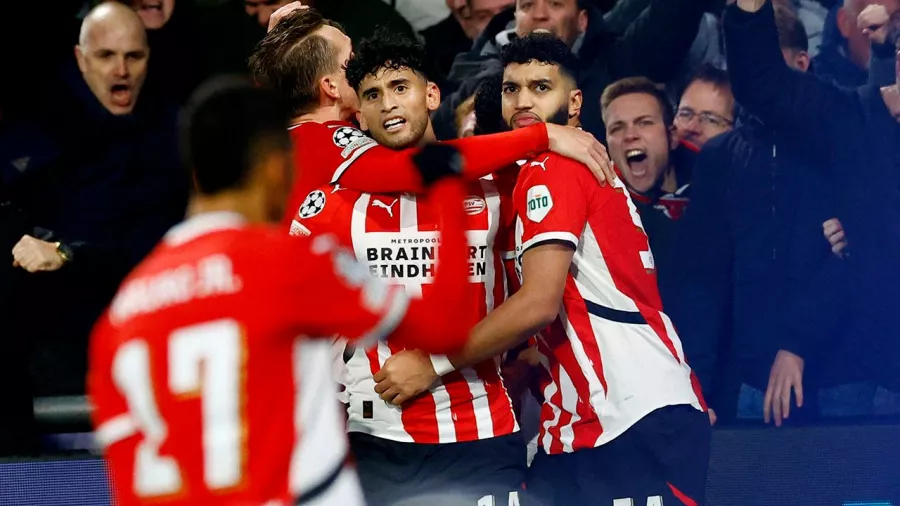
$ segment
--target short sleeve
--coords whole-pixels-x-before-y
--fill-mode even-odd
[[[300,261],[297,269],[291,269],[291,275],[279,279],[280,289],[278,295],[284,313],[292,315],[303,334],[312,337],[330,338],[338,334],[352,341],[362,341],[359,346],[367,347],[376,341],[385,339],[387,335],[394,331],[406,315],[410,301],[402,287],[389,285],[371,275],[367,267],[357,261],[352,251],[339,245],[336,237],[331,234],[323,234],[291,246],[305,250],[289,252],[290,262],[285,259],[284,264]]]
[[[518,215],[522,223],[522,252],[540,243],[551,241],[560,241],[571,244],[576,249],[587,221],[589,197],[586,177],[588,173],[586,169],[568,160],[549,155],[543,155],[523,166],[516,193]]]

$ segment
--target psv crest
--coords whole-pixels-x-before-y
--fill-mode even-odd
[[[300,206],[298,214],[301,219],[307,219],[316,216],[324,209],[326,201],[326,196],[324,192],[320,190],[314,190],[308,194],[304,201]]]

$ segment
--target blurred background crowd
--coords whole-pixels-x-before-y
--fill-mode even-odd
[[[895,23],[899,0],[777,0],[755,14],[726,9],[725,0],[313,0],[305,1],[342,25],[356,43],[383,25],[421,40],[429,52],[443,100],[433,119],[439,139],[489,132],[487,124],[475,129],[473,94],[500,69],[498,49],[514,37],[538,29],[549,29],[576,51],[582,66],[582,126],[604,142],[631,190],[652,244],[665,310],[673,318],[720,425],[768,419],[795,424],[900,414],[900,271],[895,260],[900,253],[900,101]],[[178,109],[202,80],[217,73],[247,73],[247,59],[265,32],[270,15],[287,0],[136,0],[127,3],[141,16],[147,36],[126,28],[105,34],[127,50],[124,56],[76,50],[81,20],[95,2],[60,0],[50,3],[16,2],[5,6],[0,25],[0,274],[0,454],[27,454],[36,451],[32,399],[83,394],[88,332],[124,276],[183,215],[190,186],[176,151]]]

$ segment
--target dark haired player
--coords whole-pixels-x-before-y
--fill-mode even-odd
[[[476,326],[464,351],[451,359],[458,367],[496,355],[540,331],[538,345],[552,380],[544,389],[539,452],[529,470],[527,484],[543,505],[564,506],[638,504],[702,504],[709,453],[710,428],[702,398],[671,322],[661,309],[652,254],[637,211],[622,183],[600,187],[582,164],[545,152],[524,163],[512,198],[517,212],[516,246],[523,287]],[[535,34],[514,40],[500,54],[505,69],[502,87],[503,118],[512,129],[521,129],[540,121],[577,122],[582,96],[575,83],[572,56],[565,44],[550,35]]]
[[[347,83],[344,68],[352,53],[351,41],[336,24],[323,18],[315,9],[301,8],[287,14],[275,13],[281,19],[259,44],[249,63],[254,80],[273,89],[283,98],[291,113],[291,135],[295,148],[295,165],[300,175],[288,207],[291,218],[304,196],[321,185],[340,183],[341,187],[373,192],[422,191],[421,181],[411,161],[417,149],[395,151],[380,146],[351,123],[358,109],[358,95]],[[448,143],[460,150],[464,174],[469,180],[475,180],[535,153],[549,149],[587,164],[601,181],[615,179],[605,148],[589,133],[560,127],[536,125],[532,128],[496,136],[471,137]],[[296,8],[294,3],[284,9]]]
[[[475,506],[485,499],[505,504],[524,482],[525,452],[512,407],[493,357],[456,371],[445,356],[427,354],[389,342],[367,348],[351,344],[341,352],[345,363],[344,380],[351,445],[369,506],[404,504],[456,504]],[[335,233],[373,273],[403,287],[410,296],[419,297],[434,290],[433,252],[440,229],[439,214],[430,195],[405,193],[372,194],[343,189],[335,191],[326,186],[313,191],[305,202],[322,200],[314,210],[302,205],[292,225],[295,234]],[[350,85],[356,89],[360,102],[360,125],[383,146],[397,150],[424,145],[435,140],[429,113],[440,104],[440,90],[427,78],[425,49],[417,42],[382,31],[359,44],[345,71]],[[446,307],[444,311],[480,319],[507,297],[502,251],[512,255],[511,233],[512,211],[510,199],[514,177],[499,182],[491,177],[467,183],[465,200],[460,203],[467,211],[466,231],[470,248],[468,276],[472,298],[462,307]],[[409,371],[421,371],[411,378]]]
[[[186,117],[183,147],[197,187],[188,219],[171,230],[153,253],[127,278],[92,336],[88,388],[93,404],[96,435],[104,450],[120,505],[364,505],[355,471],[347,467],[348,447],[331,372],[331,336],[338,332],[362,346],[390,335],[392,342],[438,352],[451,350],[464,340],[469,326],[466,316],[438,310],[466,302],[466,246],[462,232],[463,214],[458,204],[464,195],[458,182],[443,178],[430,187],[430,199],[443,220],[438,275],[430,295],[411,301],[404,291],[373,278],[329,235],[308,239],[291,238],[268,224],[281,217],[291,179],[290,148],[283,106],[265,91],[242,82],[214,81],[199,90]],[[438,147],[422,149],[423,179],[431,181],[451,171],[452,148]],[[272,266],[292,266],[272,275]]]

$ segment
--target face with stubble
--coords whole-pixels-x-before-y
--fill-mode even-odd
[[[565,125],[579,116],[582,103],[582,93],[576,87],[573,79],[562,71],[558,65],[532,60],[524,64],[511,63],[504,68],[503,80],[501,86],[501,103],[504,122],[512,129],[522,128],[539,123],[550,123]]]
[[[434,139],[430,121],[430,113],[437,109],[440,104],[440,93],[436,85],[417,72],[407,67],[395,69],[383,67],[374,74],[369,74],[360,82],[358,95],[360,106],[359,118],[360,126],[365,130],[380,144],[393,149],[402,149]]]

